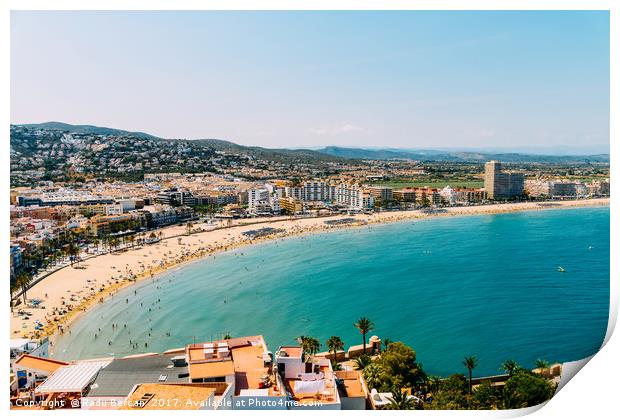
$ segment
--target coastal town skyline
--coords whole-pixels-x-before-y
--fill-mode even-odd
[[[530,150],[542,146],[555,150],[593,147],[593,153],[605,153],[609,148],[609,39],[608,12],[257,12],[12,12],[11,119],[14,124],[53,121],[106,126],[146,132],[164,138],[217,138],[242,144],[270,147],[306,147],[337,146],[417,148],[494,148]],[[115,35],[109,38],[101,37],[109,19],[115,19]],[[114,62],[124,62],[124,71],[110,66]],[[45,74],[36,60],[46,61]],[[166,22],[165,36],[158,24]],[[215,36],[227,42],[215,43]]]

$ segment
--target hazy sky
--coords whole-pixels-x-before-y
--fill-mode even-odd
[[[565,150],[609,145],[609,16],[607,12],[136,12],[13,12],[11,26],[11,122],[18,123],[57,121],[143,131],[166,138],[219,138],[250,145],[278,147],[340,145],[344,146],[533,148],[567,146]]]

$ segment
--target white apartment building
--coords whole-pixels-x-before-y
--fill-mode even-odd
[[[525,180],[525,191],[528,195],[532,197],[549,196],[551,195],[552,187],[552,182],[547,180],[535,180]]]
[[[591,189],[585,184],[579,181],[559,180],[542,180],[536,179],[534,180],[527,180],[525,183],[525,190],[529,196],[534,197],[583,197],[593,195]]]
[[[352,185],[342,183],[336,187],[335,202],[348,206],[354,209],[372,208],[374,205],[374,197],[366,192],[358,185],[354,184]]]
[[[450,205],[455,205],[457,202],[457,192],[449,186],[445,187],[439,191],[439,195],[440,195],[442,200]]]
[[[255,188],[248,190],[248,208],[250,211],[254,211],[259,203],[269,203],[270,199],[270,194],[268,188]]]
[[[330,202],[335,200],[336,190],[336,186],[321,180],[313,180],[309,181],[306,181],[300,186],[285,187],[285,196],[307,202],[314,201]]]
[[[287,186],[286,188],[285,186],[285,195],[286,197],[290,197],[299,200],[304,201],[305,197],[305,191],[303,187],[301,186],[295,186],[291,187]]]
[[[326,181],[313,180],[311,181],[306,181],[303,185],[305,196],[304,201],[334,201],[335,191],[336,187],[325,182]]]

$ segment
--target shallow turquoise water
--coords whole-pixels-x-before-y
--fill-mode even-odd
[[[263,334],[272,351],[302,335],[316,336],[323,344],[330,335],[339,335],[347,346],[362,342],[353,322],[364,315],[376,323],[375,334],[412,345],[427,372],[444,375],[465,370],[460,360],[466,355],[476,354],[480,362],[475,375],[497,374],[501,361],[511,358],[528,367],[538,358],[559,362],[581,359],[598,351],[606,331],[609,306],[609,207],[526,212],[410,221],[287,239],[253,246],[193,263],[127,290],[85,314],[56,344],[55,357],[69,359],[165,350],[192,342],[217,338],[226,332],[234,336]],[[128,340],[140,342],[139,350],[133,350]],[[563,266],[567,271],[558,273],[557,266]],[[121,326],[113,330],[112,322]]]

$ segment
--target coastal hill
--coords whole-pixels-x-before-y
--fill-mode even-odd
[[[165,139],[143,132],[133,132],[119,129],[89,125],[75,125],[59,122],[46,122],[37,124],[24,124],[11,126],[34,130],[47,131],[53,133],[70,133],[84,135],[106,136],[106,140],[109,144],[119,137],[154,141],[161,146],[170,147],[169,142],[175,142],[179,145],[188,142],[194,147],[208,149],[216,152],[227,153],[233,155],[243,155],[269,161],[290,163],[297,162],[339,162],[347,159],[322,153],[318,151],[306,149],[272,149],[253,146],[240,145],[229,141],[216,139]],[[11,130],[11,146],[14,147],[14,134],[15,130]]]
[[[132,132],[124,130],[90,125],[75,125],[59,122],[51,121],[53,122],[49,122],[34,124],[23,124],[18,126],[38,130],[50,130],[80,134],[91,134],[111,136],[131,136],[146,139],[159,139],[158,137],[142,132]]]

